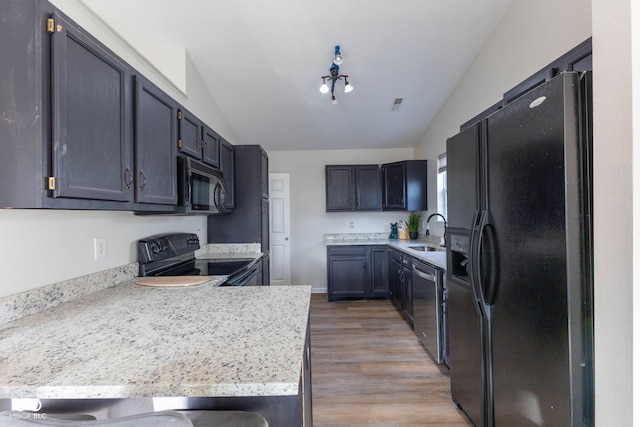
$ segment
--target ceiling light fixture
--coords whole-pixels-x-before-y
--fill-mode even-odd
[[[339,65],[343,63],[343,57],[340,51],[340,46],[335,46],[335,54],[331,65],[329,69],[330,74],[321,77],[322,79],[322,84],[320,87],[320,93],[326,93],[331,92],[332,105],[336,105],[337,101],[334,94],[335,85],[336,81],[344,79],[345,85],[344,93],[349,93],[355,88],[347,81],[348,75],[340,74],[340,69]],[[328,80],[331,83],[329,88]]]

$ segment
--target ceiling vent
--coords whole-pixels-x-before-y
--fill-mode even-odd
[[[395,98],[393,101],[391,109],[391,111],[398,111],[403,101],[403,98]]]

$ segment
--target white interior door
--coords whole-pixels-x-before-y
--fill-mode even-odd
[[[290,177],[288,173],[269,173],[270,224],[270,285],[291,285],[290,234]]]

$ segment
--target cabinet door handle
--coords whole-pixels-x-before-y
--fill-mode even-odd
[[[146,185],[147,179],[146,175],[144,174],[142,170],[141,170],[139,174],[139,177],[141,182],[139,188],[142,191]]]
[[[125,183],[126,189],[130,189],[134,179],[134,175],[128,165],[125,168],[125,173],[124,171],[125,179]]]

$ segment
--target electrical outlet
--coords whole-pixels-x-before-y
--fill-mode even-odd
[[[350,222],[350,228],[352,228],[353,230],[354,226],[354,222]]]
[[[94,259],[96,260],[101,258],[105,258],[107,255],[107,242],[106,237],[96,237],[98,238],[94,238]]]

